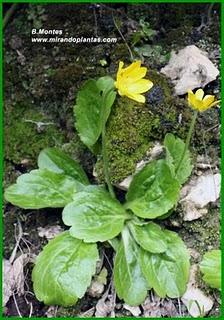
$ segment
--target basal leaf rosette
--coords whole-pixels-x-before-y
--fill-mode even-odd
[[[111,239],[117,236],[122,231],[125,220],[129,218],[129,216],[122,205],[117,200],[112,198],[108,192],[103,187],[89,186],[82,191],[76,194],[73,201],[64,208],[62,216],[63,217],[63,221],[67,226],[71,226],[70,231],[71,236],[85,241],[86,242],[96,242],[98,241],[103,242]]]

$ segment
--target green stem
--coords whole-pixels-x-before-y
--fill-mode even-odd
[[[106,132],[105,123],[102,130],[102,150],[103,162],[104,174],[107,186],[110,193],[113,198],[116,198],[113,188],[113,187],[110,180],[109,168],[109,164],[108,155],[106,147]]]
[[[192,136],[194,129],[198,113],[198,111],[194,111],[194,112],[190,126],[189,130],[185,144],[185,147],[182,155],[176,170],[176,174],[177,176],[178,172],[180,169],[182,162],[184,159],[186,153],[189,147]]]
[[[114,24],[116,28],[124,42],[129,52],[130,56],[130,60],[133,61],[134,61],[134,57],[133,56],[132,51],[126,40],[121,31],[117,23],[116,24],[116,20],[113,14],[112,15]]]
[[[104,119],[103,120],[103,125],[101,137],[102,137],[102,149],[103,165],[104,175],[105,179],[109,192],[111,196],[112,197],[116,199],[116,195],[115,195],[113,187],[111,183],[110,175],[109,170],[109,162],[107,150],[106,145],[106,125],[107,119]],[[115,89],[113,88],[109,90],[103,95],[103,102],[102,100],[103,108],[105,108],[105,102],[107,97],[109,93]],[[105,118],[106,114],[106,112],[104,112],[104,118]]]

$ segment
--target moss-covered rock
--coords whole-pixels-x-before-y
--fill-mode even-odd
[[[192,115],[192,110],[186,105],[186,100],[174,96],[167,80],[164,76],[150,69],[147,77],[153,81],[154,85],[152,89],[146,94],[146,104],[140,104],[125,97],[118,96],[107,125],[107,146],[110,163],[110,171],[112,182],[116,184],[135,171],[136,163],[144,158],[146,153],[156,140],[162,142],[166,133],[171,132],[176,135],[185,140],[188,130]],[[216,110],[212,110],[205,116],[203,113],[199,118],[199,124],[195,133],[195,138],[193,139],[194,147],[199,152],[203,149],[202,136],[204,137],[204,143],[211,143],[215,138],[213,134],[204,135],[204,130],[200,123],[206,121],[208,126],[218,122],[218,114]],[[97,176],[99,181],[102,181],[102,159],[99,157],[96,167]],[[217,151],[218,145],[218,136],[215,147]]]
[[[200,259],[205,252],[210,250],[219,248],[220,242],[220,221],[219,210],[211,207],[207,214],[203,219],[199,219],[189,222],[184,222],[182,226],[182,230],[179,231],[182,236],[188,247],[193,248],[200,253]]]
[[[37,158],[38,155],[41,150],[46,147],[56,146],[60,146],[65,142],[65,137],[61,129],[47,116],[39,111],[37,111],[29,106],[19,105],[13,107],[9,106],[5,106],[4,121],[5,126],[4,133],[4,144],[6,183],[13,182],[15,177],[15,170],[16,166],[21,171],[23,171],[23,166],[26,167],[31,168],[36,166]]]
[[[107,147],[109,155],[111,176],[114,183],[121,180],[135,170],[135,165],[142,157],[150,146],[149,140],[149,136],[153,123],[152,113],[147,108],[147,107],[131,101],[126,98],[118,98],[116,103],[113,107],[112,114],[107,127]],[[96,167],[99,174],[100,175],[102,164],[100,159]]]

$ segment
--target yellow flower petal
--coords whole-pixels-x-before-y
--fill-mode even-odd
[[[188,91],[188,102],[189,104],[193,109],[198,110],[200,111],[203,106],[203,101],[201,101],[197,99],[196,99],[195,95],[192,91]]]
[[[117,74],[117,78],[118,80],[121,76],[123,71],[122,69],[124,65],[124,62],[120,61],[119,64],[119,66]]]
[[[121,96],[125,95],[121,92],[123,91],[118,90],[118,92],[120,95]]]
[[[197,100],[197,102],[194,109],[198,110],[198,111],[202,112],[208,109],[208,106],[206,109],[202,101]]]
[[[139,94],[127,94],[127,98],[128,97],[131,99],[141,103],[145,103],[145,97],[143,95]]]
[[[215,96],[213,95],[205,95],[203,99],[203,101],[209,98],[213,97],[213,101],[215,98]]]
[[[201,100],[202,100],[204,95],[204,91],[202,89],[198,89],[195,93],[195,95],[196,99]]]
[[[120,74],[122,70],[124,65],[124,62],[120,61],[119,64],[118,74],[119,72]]]
[[[188,103],[192,108],[201,112],[205,111],[210,108],[220,103],[220,99],[219,101],[213,101],[215,100],[215,96],[211,95],[206,95],[203,100],[204,92],[202,89],[198,89],[195,94],[191,91],[193,90],[188,90]]]
[[[127,75],[134,71],[135,69],[139,69],[141,65],[141,61],[137,61],[135,62],[134,62],[129,66],[123,69],[123,72]]]
[[[220,104],[221,100],[218,100],[214,102],[209,106],[209,108],[214,106],[218,104]]]
[[[206,95],[203,100],[204,106],[206,108],[210,106],[208,105],[210,105],[214,102],[215,98],[215,96],[211,95]]]
[[[143,103],[145,102],[145,97],[139,94],[147,91],[152,88],[153,84],[150,80],[144,79],[143,79],[145,76],[147,72],[147,68],[143,67],[141,67],[141,61],[137,61],[133,62],[129,67],[123,68],[124,64],[122,61],[119,64],[119,66],[117,74],[117,78],[115,83],[115,87],[118,89],[118,93],[122,96],[126,96],[136,101]]]
[[[138,69],[134,69],[131,73],[132,74],[127,74],[126,77],[127,77],[127,81],[130,83],[141,79],[144,78],[147,72],[147,68],[146,67],[142,67]]]
[[[190,91],[189,89],[188,94],[188,103],[193,107],[195,105],[196,99],[194,94],[191,89]]]
[[[132,92],[133,93],[139,94],[140,93],[144,93],[148,91],[148,90],[152,88],[153,84],[150,80],[142,79],[140,80],[139,80],[130,84],[129,86],[128,84],[128,91]]]
[[[124,63],[125,62],[121,61],[119,63],[119,70],[117,71],[119,71],[123,68],[124,64]]]

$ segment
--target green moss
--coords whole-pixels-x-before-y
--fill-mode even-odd
[[[40,151],[44,148],[63,144],[65,139],[63,133],[51,119],[39,111],[35,111],[35,108],[17,104],[14,107],[6,106],[4,115],[5,115],[4,143],[5,165],[5,171],[7,174],[6,180],[7,182],[11,181],[14,177],[13,171],[15,171],[15,165],[22,165],[24,161],[30,168],[36,166],[37,158]],[[37,127],[40,122],[46,123],[46,125]]]
[[[170,88],[165,78],[157,73],[151,70],[148,76],[153,82],[156,89],[155,94],[149,95],[146,96],[148,102],[145,104],[140,104],[125,97],[118,97],[113,109],[107,125],[107,147],[109,155],[110,165],[110,170],[112,182],[116,183],[123,180],[127,176],[135,171],[136,163],[141,160],[152,145],[154,140],[162,140],[166,132],[177,127],[176,114],[176,99],[172,97]],[[96,168],[99,180],[102,180],[102,159],[99,159]]]
[[[213,249],[219,249],[220,245],[220,209],[215,208],[211,205],[206,215],[199,219],[191,221],[184,221],[181,212],[181,208],[178,206],[176,213],[169,218],[164,222],[166,228],[172,229],[172,225],[174,225],[174,223],[179,226],[178,233],[183,240],[187,247],[196,252],[191,257],[191,264],[199,264],[202,260],[204,253]],[[220,294],[218,290],[210,288],[204,281],[202,278],[202,274],[199,268],[196,276],[196,280],[197,284],[206,294],[210,295],[214,293],[218,298]]]
[[[153,81],[154,85],[152,89],[146,94],[146,104],[140,104],[125,97],[118,96],[116,101],[112,109],[112,112],[107,125],[107,146],[110,163],[110,172],[112,182],[116,184],[135,171],[136,163],[143,159],[149,149],[156,140],[162,143],[166,133],[171,132],[176,135],[185,140],[188,132],[192,116],[192,111],[187,104],[185,99],[181,99],[173,95],[170,85],[166,78],[162,75],[150,69],[146,77]],[[208,128],[218,123],[218,112],[214,109],[205,114],[200,114],[192,143],[193,141],[192,153],[205,152],[205,147],[210,154],[216,150],[216,155],[219,148],[219,140],[212,130],[205,135],[204,124]],[[96,167],[97,174],[99,181],[103,181],[102,159],[99,158]],[[204,135],[204,144],[202,138]]]
[[[210,208],[208,213],[203,218],[188,222],[184,222],[182,225],[182,229],[180,230],[180,234],[186,243],[189,248],[192,248],[198,251],[200,255],[201,260],[203,255],[207,250],[215,249],[219,248],[220,242],[220,217],[219,210],[212,208]]]
[[[149,147],[150,145],[148,137],[153,124],[151,112],[144,105],[140,105],[126,98],[118,98],[116,103],[113,107],[111,116],[107,126],[107,147],[109,155],[111,176],[113,182],[121,181],[124,178],[129,174],[134,171],[136,162],[142,157]],[[100,177],[102,172],[102,163],[99,159],[97,166],[97,170]]]
[[[63,318],[67,318],[76,317],[80,307],[79,303],[74,306],[66,308],[64,307],[59,307],[57,311],[57,317]]]
[[[80,318],[84,317],[90,317],[87,315],[83,315],[83,313],[84,313],[90,309],[91,309],[91,307],[96,305],[97,300],[93,298],[88,296],[89,295],[85,295],[82,299],[78,300],[77,304],[71,307],[59,307],[57,311],[57,317],[68,318],[72,318],[76,317]]]

